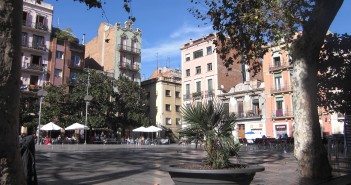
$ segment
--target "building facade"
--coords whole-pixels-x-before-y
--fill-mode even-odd
[[[182,125],[181,121],[181,117],[180,110],[182,104],[181,99],[182,86],[181,83],[181,74],[180,70],[167,68],[158,68],[149,79],[141,82],[141,87],[146,90],[148,103],[147,105],[148,115],[150,119],[154,123],[159,127],[163,127],[171,130],[175,134],[180,130]]]
[[[182,104],[188,104],[195,101],[203,101],[214,97],[218,97],[229,104],[230,100],[224,95],[228,93],[233,94],[232,88],[241,83],[248,82],[252,79],[262,81],[262,73],[259,72],[256,76],[252,77],[253,73],[248,70],[248,65],[238,63],[239,59],[238,59],[230,66],[231,70],[229,70],[224,65],[224,61],[220,59],[219,55],[215,50],[215,46],[213,42],[217,37],[213,34],[208,35],[193,41],[192,40],[181,47],[182,67]]]
[[[126,21],[124,27],[119,23],[112,25],[105,23],[101,23],[98,30],[98,35],[88,42],[85,47],[85,61],[86,63],[85,67],[92,68],[104,71],[111,74],[115,78],[122,77],[126,77],[133,81],[140,83],[141,79],[140,71],[141,67],[141,53],[142,33],[140,29],[133,30],[133,23],[130,21]]]
[[[22,47],[21,72],[21,80],[22,84],[21,89],[24,94],[29,94],[34,96],[36,91],[42,87],[43,87],[45,81],[47,81],[47,67],[49,63],[49,54],[50,38],[52,26],[53,6],[50,4],[42,2],[39,4],[34,0],[23,0],[23,12],[21,41]]]
[[[66,84],[70,86],[74,85],[74,83],[77,77],[77,74],[82,72],[84,67],[84,53],[85,49],[84,45],[79,44],[77,37],[72,41],[59,39],[54,36],[51,38],[50,51],[50,63],[49,67],[50,75],[49,79],[50,83],[56,86],[59,86],[63,84]],[[62,32],[63,30],[59,30]]]
[[[290,137],[292,137],[293,131],[294,118],[293,115],[294,111],[292,101],[293,91],[292,76],[292,72],[293,67],[291,63],[291,57],[288,52],[281,49],[281,46],[272,46],[269,50],[264,56],[262,65],[265,84],[266,104],[266,136],[275,138],[286,134]]]
[[[241,138],[249,138],[252,136],[257,137],[261,137],[266,134],[265,99],[265,86],[263,82],[256,80],[251,80],[240,83],[231,88],[229,92],[218,95],[218,97],[224,104],[230,113],[235,113],[236,117],[236,123],[235,127],[233,131],[234,136]]]

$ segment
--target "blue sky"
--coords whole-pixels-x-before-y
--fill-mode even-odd
[[[195,39],[211,33],[211,27],[205,25],[196,19],[186,10],[193,5],[187,0],[133,0],[132,7],[132,13],[137,19],[133,28],[140,28],[142,31],[142,67],[141,74],[147,78],[151,75],[152,71],[156,69],[158,60],[159,66],[167,66],[175,68],[180,68],[180,47],[191,39]],[[90,9],[89,11],[85,5],[71,0],[43,0],[53,5],[54,9],[53,26],[57,27],[59,23],[60,28],[71,28],[76,36],[81,39],[83,34],[86,34],[86,41],[90,40],[97,35],[97,29],[101,22],[108,22],[111,24],[118,22],[124,23],[127,19],[128,15],[122,8],[123,4],[123,0],[107,0],[104,6],[105,16],[101,9]],[[342,7],[330,28],[331,32],[342,33],[346,33],[351,34],[351,25],[349,20],[351,17],[351,0],[345,0]]]

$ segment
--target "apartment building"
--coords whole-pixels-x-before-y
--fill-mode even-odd
[[[88,42],[86,43],[85,50],[85,67],[92,68],[105,71],[115,78],[122,77],[126,77],[133,81],[140,83],[141,79],[140,71],[141,65],[141,53],[142,33],[140,29],[133,30],[133,23],[130,21],[126,21],[123,27],[120,23],[116,23],[115,25],[111,25],[107,23],[101,23],[98,29],[98,35]]]
[[[21,83],[22,81],[21,89],[24,95],[28,95],[32,96],[36,95],[36,91],[42,87],[43,87],[45,81],[47,81],[47,68],[49,61],[49,57],[50,35],[52,26],[53,6],[50,4],[42,2],[40,4],[35,0],[23,0],[23,8],[22,33],[21,35],[22,39],[22,43],[21,76]]]
[[[56,86],[59,86],[66,83],[69,87],[73,86],[78,74],[82,72],[84,67],[84,61],[85,45],[79,44],[79,40],[71,33],[67,31],[55,28],[51,38],[50,51],[50,63],[49,67],[50,75],[49,79],[50,83]],[[62,33],[70,36],[69,39],[56,38]]]
[[[235,113],[236,117],[236,125],[233,130],[233,135],[239,138],[261,137],[266,134],[265,97],[265,87],[264,82],[257,80],[245,80],[245,81],[236,85],[231,88],[229,92],[223,93],[217,96],[224,104],[225,108],[229,110],[230,113]]]
[[[181,129],[182,126],[181,119],[180,109],[182,104],[181,99],[182,86],[181,85],[181,71],[177,69],[173,69],[164,67],[155,70],[152,75],[149,79],[141,82],[141,87],[145,89],[147,96],[148,103],[147,104],[148,115],[150,119],[159,127],[163,127],[173,132],[173,134],[177,134],[177,131]]]
[[[281,49],[281,46],[272,46],[267,53],[263,56],[263,73],[265,83],[266,105],[266,118],[267,137],[278,137],[279,135],[288,134],[289,137],[292,137],[294,120],[293,113],[294,111],[292,101],[293,90],[292,77],[292,72],[293,67],[291,63],[291,57],[288,52]]]

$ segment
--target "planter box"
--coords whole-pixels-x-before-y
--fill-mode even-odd
[[[189,169],[176,167],[182,164],[176,165],[166,165],[161,167],[161,170],[168,171],[172,179],[176,185],[181,185],[204,184],[216,184],[249,185],[254,177],[256,172],[260,172],[265,170],[265,168],[260,166],[247,166],[246,168],[236,169],[215,169],[211,170],[203,169]]]

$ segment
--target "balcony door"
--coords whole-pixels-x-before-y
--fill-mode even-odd
[[[274,76],[275,86],[275,90],[279,90],[277,91],[281,90],[282,86],[282,76],[279,72],[279,74],[275,74]]]

